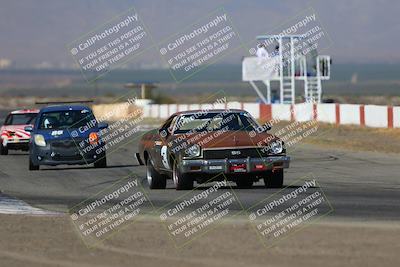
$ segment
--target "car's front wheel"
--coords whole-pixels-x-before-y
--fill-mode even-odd
[[[39,170],[40,166],[33,163],[33,162],[29,156],[29,170],[33,171],[35,170]]]
[[[0,140],[1,141],[0,146],[0,155],[8,155],[8,150],[7,146],[4,146],[2,141]]]
[[[104,155],[99,158],[101,159],[98,159],[98,160],[94,162],[94,167],[97,168],[106,168],[107,166],[107,161],[105,153]]]
[[[267,173],[264,177],[264,182],[266,187],[269,188],[282,188],[283,186],[284,174],[283,169],[279,169],[272,172],[272,171]]]
[[[249,179],[238,179],[240,180],[236,180],[236,184],[238,188],[243,189],[248,189],[252,187],[253,185],[253,180]]]
[[[166,176],[159,173],[158,173],[154,167],[152,160],[149,157],[146,162],[146,175],[150,190],[151,189],[165,189],[167,181]]]
[[[185,174],[181,173],[177,165],[177,163],[175,160],[173,167],[173,180],[177,191],[178,190],[189,190],[193,189],[193,186],[194,182],[192,178]]]

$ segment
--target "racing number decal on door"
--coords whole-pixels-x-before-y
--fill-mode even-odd
[[[170,166],[168,160],[168,155],[167,146],[162,146],[161,151],[161,156],[163,165],[166,169],[170,169]]]

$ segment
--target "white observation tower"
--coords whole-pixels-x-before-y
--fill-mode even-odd
[[[322,96],[322,80],[330,80],[330,72],[331,60],[330,56],[317,54],[317,50],[311,45],[301,50],[297,49],[298,45],[303,37],[302,35],[264,35],[262,36],[257,36],[257,40],[262,44],[267,44],[276,43],[275,51],[269,53],[267,57],[253,56],[243,58],[242,67],[242,80],[250,83],[262,101],[267,104],[271,104],[271,81],[279,82],[279,94],[278,99],[280,103],[286,103],[295,104],[295,99],[296,81],[304,81],[304,100],[320,103]],[[254,82],[260,81],[266,86],[267,90],[266,97]]]

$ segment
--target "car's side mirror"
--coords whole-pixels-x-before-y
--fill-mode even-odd
[[[33,127],[31,126],[25,126],[24,129],[24,131],[28,132],[32,132],[33,131]]]
[[[105,129],[109,127],[108,123],[100,122],[99,124],[98,122],[98,127],[100,130]]]
[[[259,133],[266,132],[272,129],[272,126],[268,123],[266,123],[261,125],[257,128],[257,132]]]
[[[167,137],[169,134],[169,132],[167,128],[159,128],[158,133],[159,131],[159,135],[163,138]]]
[[[265,125],[264,126],[264,132],[266,132],[272,129],[271,125],[267,124]]]

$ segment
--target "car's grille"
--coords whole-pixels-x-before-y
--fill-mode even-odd
[[[209,150],[205,150],[203,151],[203,155],[204,159],[225,159],[225,158],[229,159],[248,158],[246,157],[257,158],[262,157],[268,155],[260,148],[240,148],[236,149],[222,149],[214,150],[216,149]]]
[[[53,140],[50,142],[51,148],[52,153],[54,153],[53,159],[56,160],[60,161],[77,160],[82,160],[83,158],[81,154],[82,152],[83,154],[83,149],[80,149],[79,144],[79,140],[66,139],[64,140]]]
[[[73,140],[61,140],[59,141],[52,141],[51,144],[53,148],[77,148],[78,144]]]
[[[57,155],[52,158],[53,160],[60,161],[68,161],[79,160],[83,160],[83,159],[82,155],[78,155],[80,154],[76,155]]]

